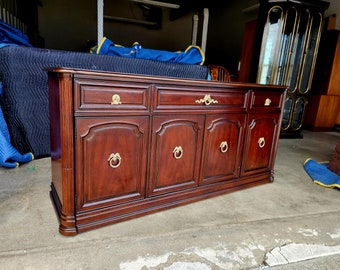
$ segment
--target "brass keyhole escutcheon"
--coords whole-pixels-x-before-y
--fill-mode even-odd
[[[122,159],[119,153],[113,153],[109,156],[108,160],[109,164],[110,167],[114,169],[119,167],[121,165],[121,161]]]
[[[265,141],[264,137],[260,137],[262,138],[259,138],[258,143],[259,147],[262,148],[265,146]]]
[[[119,95],[118,94],[114,94],[112,97],[111,105],[117,105],[122,104],[120,100],[121,100]]]
[[[176,146],[173,151],[173,155],[175,159],[180,159],[183,155],[183,150],[181,146]]]
[[[223,153],[227,152],[229,147],[228,148],[228,144],[227,141],[222,141],[220,145],[220,151]]]

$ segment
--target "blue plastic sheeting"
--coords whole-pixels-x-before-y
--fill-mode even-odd
[[[29,41],[28,37],[18,29],[13,27],[10,25],[1,20],[0,21],[0,48],[1,48],[8,45],[18,45],[31,47],[32,46]]]
[[[110,40],[104,37],[96,49],[91,52],[99,54],[132,58],[137,58],[168,62],[188,64],[197,64],[202,65],[204,62],[204,55],[200,48],[201,47],[191,45],[183,52],[173,52],[162,50],[147,49],[142,47],[139,43],[135,43],[132,47],[125,47],[115,44]]]

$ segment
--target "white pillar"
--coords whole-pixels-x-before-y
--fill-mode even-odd
[[[98,45],[102,39],[104,35],[103,33],[104,31],[104,18],[103,20],[104,14],[104,0],[97,0],[97,39]]]
[[[192,40],[192,44],[190,45],[196,45],[197,43],[197,38],[198,26],[198,22],[199,18],[197,14],[194,14],[193,17],[193,25]]]
[[[207,35],[208,28],[209,16],[209,10],[208,8],[204,8],[203,12],[204,14],[203,28],[202,33],[202,41],[201,48],[203,52],[204,54],[206,49]]]

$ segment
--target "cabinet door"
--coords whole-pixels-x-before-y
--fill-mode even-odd
[[[151,157],[151,179],[149,189],[149,196],[156,195],[197,186],[199,177],[199,168],[203,135],[203,130],[204,120],[203,116],[180,116],[176,117],[163,117],[161,116],[153,118],[152,138]]]
[[[77,172],[76,179],[76,183],[77,205],[78,209],[97,207],[134,200],[145,198],[146,161],[147,151],[149,117],[119,118],[114,117],[108,118],[89,118],[81,117],[76,119],[76,142],[77,146],[76,159]]]
[[[276,144],[278,139],[279,125],[279,113],[273,113],[271,114],[250,114],[249,119],[249,124],[247,128],[244,149],[243,161],[242,166],[241,174],[244,175],[268,171],[273,170],[274,161],[276,153]]]
[[[203,155],[204,157],[202,165],[202,183],[208,183],[235,178],[239,177],[243,138],[243,133],[246,114],[236,115],[225,115],[214,115],[208,116],[206,120],[205,137],[204,150]]]

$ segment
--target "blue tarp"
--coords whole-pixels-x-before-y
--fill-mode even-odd
[[[34,157],[32,153],[21,154],[13,147],[10,141],[10,135],[8,129],[2,110],[0,105],[0,166],[9,168],[13,168],[18,167],[20,163],[28,162],[34,159]],[[0,49],[5,46],[12,45],[28,46],[31,47],[32,45],[30,44],[27,36],[17,29],[4,22],[0,20]],[[0,80],[0,100],[2,97],[2,84]]]
[[[195,65],[196,64],[202,65],[204,62],[204,55],[200,47],[191,45],[183,52],[173,52],[162,50],[156,50],[143,48],[139,43],[134,43],[132,47],[125,47],[115,44],[110,40],[104,37],[92,53],[107,55],[127,57],[130,58],[138,58],[176,63],[191,64]]]
[[[8,45],[18,45],[31,47],[32,46],[29,41],[28,37],[18,29],[13,27],[10,25],[1,20],[0,21],[0,48],[1,48]]]
[[[308,158],[304,163],[304,168],[313,181],[315,183],[325,187],[332,188],[340,188],[340,176],[335,173],[328,168],[328,162],[317,162],[314,160],[310,158]]]

